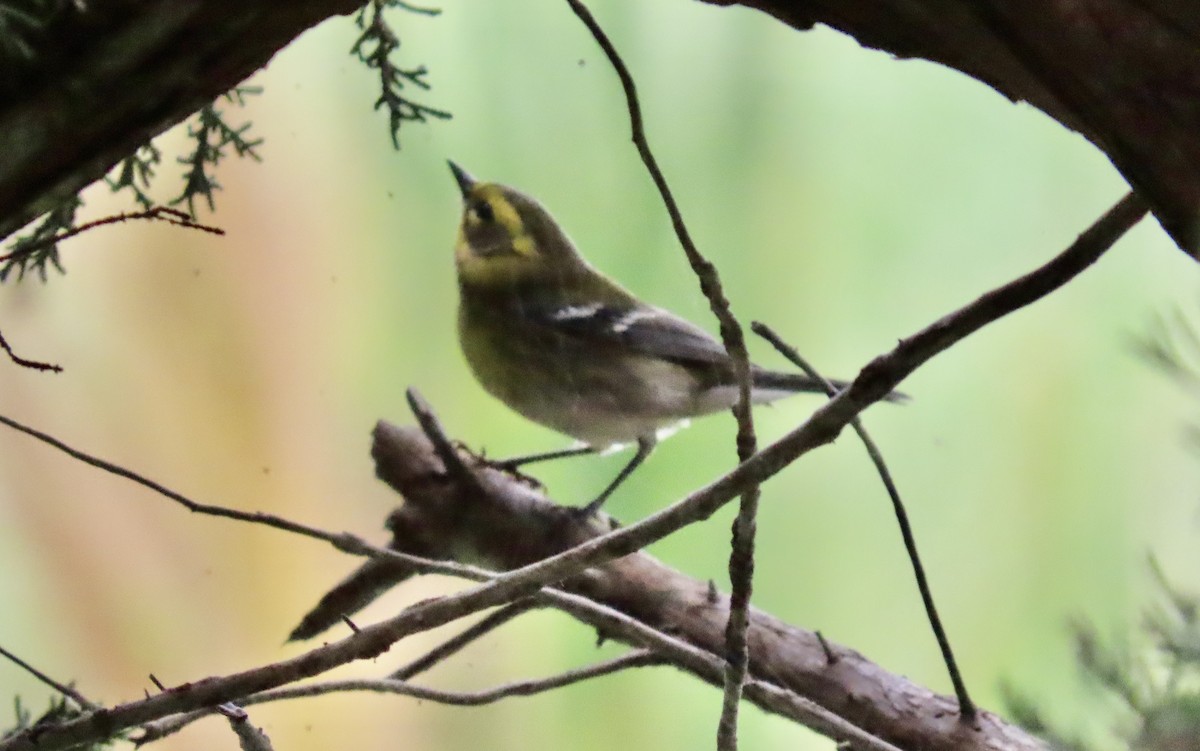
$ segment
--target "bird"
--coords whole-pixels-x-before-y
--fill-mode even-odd
[[[602,452],[634,443],[637,450],[616,476],[581,512],[592,516],[653,450],[660,439],[693,418],[729,409],[737,402],[739,393],[732,360],[722,343],[702,328],[662,308],[644,302],[589,263],[546,208],[535,199],[509,186],[478,180],[452,161],[448,162],[462,196],[462,214],[454,250],[459,292],[458,333],[462,352],[473,375],[487,392],[527,419],[577,440],[572,448],[515,458],[494,464],[510,470],[537,461]],[[824,384],[803,374],[778,372],[751,365],[751,402],[769,403],[797,392],[825,392]],[[905,396],[893,392],[886,399],[899,402]],[[846,382],[833,382],[836,389],[846,388]]]

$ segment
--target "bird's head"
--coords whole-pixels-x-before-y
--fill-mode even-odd
[[[514,189],[502,185],[478,181],[455,163],[449,162],[462,194],[463,210],[455,251],[455,256],[460,283],[479,286],[507,286],[543,280],[550,276],[560,276],[587,266],[574,246],[546,209],[534,199]]]

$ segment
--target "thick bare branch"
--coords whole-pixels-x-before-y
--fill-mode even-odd
[[[416,531],[415,543],[428,553],[431,539],[441,540],[441,554],[483,561],[491,568],[514,569],[557,554],[604,533],[599,526],[532,494],[518,478],[500,479],[494,469],[478,468],[488,475],[486,497],[454,487],[428,438],[419,430],[381,425],[376,431],[375,454],[379,476],[405,497],[405,504],[391,515],[395,549],[406,550],[411,541],[404,536]],[[967,751],[978,749],[1041,749],[1040,743],[987,712],[980,712],[973,723],[960,722],[956,699],[939,695],[887,671],[851,649],[822,643],[814,633],[793,627],[758,610],[749,609],[750,679],[761,679],[809,699],[847,721],[900,748]],[[730,599],[703,583],[671,569],[644,552],[634,553],[561,581],[558,587],[611,607],[656,630],[670,634],[714,656],[719,666],[724,650]],[[709,673],[713,665],[703,664],[696,672],[701,678],[720,684],[720,676]],[[757,703],[761,694],[747,686],[747,698]],[[623,638],[604,630],[603,624],[596,624],[603,638]],[[837,656],[833,662],[827,658],[827,648]],[[580,619],[591,623],[589,614],[582,613]]]

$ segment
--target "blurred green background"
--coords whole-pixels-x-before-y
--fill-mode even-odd
[[[596,264],[645,297],[715,329],[628,134],[627,115],[615,75],[565,3],[513,1],[447,4],[437,19],[397,13],[405,62],[428,64],[433,89],[418,98],[454,113],[453,121],[404,128],[402,152],[392,151],[372,76],[346,54],[357,34],[349,19],[336,19],[305,35],[250,81],[266,88],[230,120],[252,119],[265,161],[224,166],[215,216],[226,238],[148,224],[102,228],[64,246],[65,277],[6,286],[0,294],[0,326],[21,354],[63,364],[57,377],[0,365],[0,411],[202,500],[383,538],[381,520],[398,500],[372,478],[367,432],[378,417],[407,422],[404,387],[419,387],[455,436],[498,456],[559,448],[566,440],[515,417],[473,383],[453,339],[456,291],[450,252],[460,204],[444,159],[539,196]],[[1111,165],[1080,136],[958,74],[924,62],[894,60],[824,28],[800,34],[754,12],[686,2],[610,2],[593,7],[637,78],[651,141],[701,249],[717,264],[737,315],[769,322],[829,375],[847,377],[894,342],[1058,252],[1126,190]],[[1200,410],[1129,346],[1159,312],[1196,311],[1197,269],[1149,220],[1063,292],[988,328],[930,363],[904,384],[912,403],[872,408],[866,417],[903,491],[948,630],[978,701],[996,709],[1001,680],[1030,690],[1051,717],[1074,727],[1104,720],[1076,676],[1067,620],[1086,616],[1110,636],[1126,630],[1149,599],[1143,556],[1153,549],[1174,577],[1195,584],[1200,460],[1181,438]],[[102,702],[141,697],[151,671],[168,685],[276,660],[306,648],[280,644],[305,609],[357,562],[315,543],[246,525],[191,516],[162,499],[4,430],[0,447],[0,643]],[[950,688],[923,617],[886,497],[861,448],[849,435],[803,459],[764,488],[755,603],[941,692]],[[654,668],[478,709],[452,709],[395,697],[344,695],[252,710],[281,749],[707,748],[714,736],[720,693],[670,670]],[[554,672],[617,652],[562,616],[529,615],[428,675],[429,684],[465,690]],[[608,510],[629,522],[712,479],[734,462],[733,421],[722,414],[673,437],[611,502]],[[731,508],[651,549],[671,565],[724,586]],[[566,504],[590,499],[626,456],[548,464],[536,472]],[[830,748],[830,742],[748,707],[741,723],[746,748]],[[365,624],[460,583],[432,578],[405,585],[357,618]],[[446,631],[405,640],[372,664],[348,666],[337,675],[378,676],[438,641]],[[818,403],[802,397],[756,412],[762,441],[774,440]],[[222,723],[207,719],[159,748],[233,747]],[[15,667],[0,661],[0,697],[19,693],[38,711],[47,692]],[[88,195],[89,217],[126,208],[95,188]],[[760,363],[784,366],[763,342],[750,342]],[[183,145],[176,132],[158,142],[170,155]],[[160,198],[176,190],[167,168]]]

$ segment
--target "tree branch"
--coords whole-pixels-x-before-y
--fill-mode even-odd
[[[840,740],[850,740],[823,716],[807,711],[797,717],[796,702],[783,697],[795,693],[832,713],[835,718],[899,748],[920,748],[932,751],[1041,748],[1038,742],[988,712],[979,712],[973,725],[960,722],[957,702],[891,674],[851,649],[824,643],[812,633],[788,625],[752,607],[748,611],[749,679],[744,696],[768,711],[781,713]],[[533,561],[570,555],[573,551],[611,538],[595,523],[572,514],[541,496],[533,496],[522,481],[476,463],[487,493],[484,497],[449,481],[434,446],[419,429],[379,425],[373,450],[379,476],[405,498],[405,504],[393,513],[388,525],[398,531],[390,545],[406,552],[412,543],[434,555],[484,561],[490,568],[521,570]],[[700,652],[685,659],[671,654],[672,663],[719,687],[723,681],[725,632],[730,600],[702,582],[670,569],[644,552],[636,552],[561,580],[556,586],[587,603],[596,602]],[[597,628],[601,637],[650,648],[642,632],[632,632],[589,609],[566,605],[561,599],[552,605]],[[828,661],[826,649],[837,656]]]
[[[56,364],[29,359],[18,355],[0,332],[0,348],[8,357],[12,362],[21,367],[39,371],[59,373],[63,370],[62,366]]]
[[[6,236],[100,178],[114,165],[157,134],[178,123],[255,72],[300,33],[332,15],[351,13],[361,4],[355,0],[299,0],[283,3],[249,0],[238,2],[155,0],[141,4],[115,0],[89,0],[75,23],[63,27],[39,51],[41,76],[1,100],[0,111],[0,239]]]
[[[240,705],[247,706],[287,700],[350,692],[389,693],[452,706],[481,706],[514,697],[527,697],[576,683],[634,668],[668,664],[663,658],[648,650],[635,650],[615,658],[543,678],[510,682],[482,690],[461,692],[444,690],[415,685],[398,678],[376,679],[352,679],[317,682],[259,693],[239,701]],[[173,735],[194,722],[220,710],[203,709],[166,719],[146,728],[146,732],[136,738],[135,743],[140,746]]]

